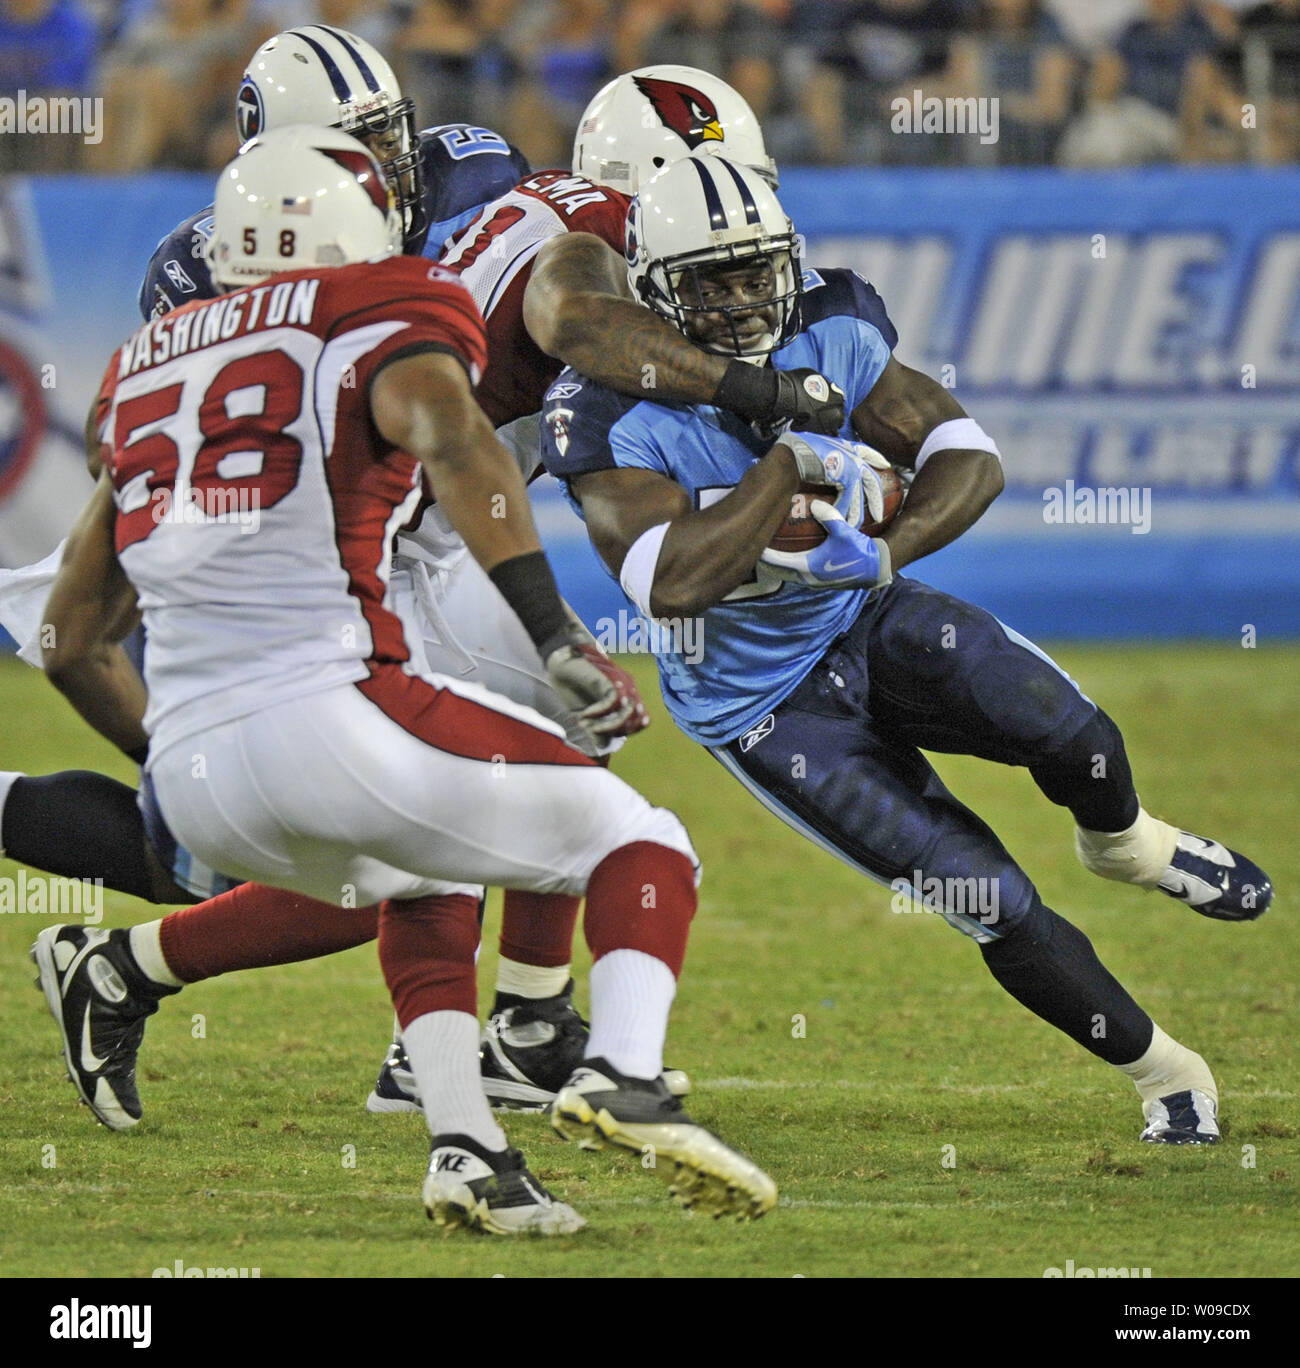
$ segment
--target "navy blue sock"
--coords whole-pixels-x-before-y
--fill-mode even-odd
[[[1142,1056],[1151,1044],[1154,1023],[1102,964],[1085,934],[1036,899],[1034,909],[1004,939],[980,946],[986,965],[1002,987],[1023,1005],[1110,1064],[1129,1064]]]
[[[24,776],[13,783],[4,804],[0,843],[9,859],[52,874],[79,879],[102,879],[106,887],[152,901],[152,886],[145,854],[145,832],[134,789],[97,772],[74,770],[39,776]]]

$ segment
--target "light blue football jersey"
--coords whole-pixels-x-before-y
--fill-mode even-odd
[[[648,628],[647,636],[655,650],[664,699],[676,723],[692,739],[713,747],[736,738],[774,709],[797,687],[835,638],[848,629],[863,607],[867,591],[822,590],[783,582],[759,565],[748,581],[705,612],[695,631]],[[697,509],[722,499],[772,444],[740,419],[716,407],[653,402],[620,395],[566,368],[545,396],[542,426],[542,459],[581,516],[568,482],[584,473],[618,467],[647,469],[670,477],[689,493]],[[814,368],[844,388],[849,413],[868,395],[883,371],[898,337],[873,287],[849,270],[805,272],[802,333],[772,356],[778,369]],[[853,436],[847,420],[841,435]]]

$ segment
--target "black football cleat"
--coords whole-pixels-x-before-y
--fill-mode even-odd
[[[559,1089],[582,1063],[589,1035],[589,1025],[572,1004],[574,983],[571,978],[558,996],[542,999],[499,997],[481,1035],[481,1067],[484,1090],[492,1108],[538,1112],[549,1109]],[[683,1070],[666,1069],[662,1077],[674,1097],[690,1094],[690,1079]]]
[[[1194,1089],[1168,1095],[1145,1105],[1144,1112],[1147,1123],[1139,1138],[1148,1143],[1211,1145],[1218,1142],[1220,1134],[1217,1122],[1217,1105],[1209,1095]]]
[[[730,1216],[740,1220],[760,1217],[775,1205],[778,1191],[772,1180],[749,1159],[689,1117],[662,1077],[643,1081],[622,1075],[601,1058],[587,1059],[560,1090],[551,1111],[553,1129],[588,1150],[612,1146],[631,1153],[669,1184],[669,1191],[682,1206],[717,1217]]]
[[[433,1139],[428,1172],[423,1185],[423,1199],[428,1217],[442,1226],[499,1235],[531,1234],[549,1236],[572,1234],[584,1228],[587,1222],[572,1208],[556,1199],[528,1169],[522,1153],[515,1148],[493,1153],[465,1135],[442,1135]]]
[[[418,1086],[402,1041],[399,1034],[394,1039],[379,1073],[376,1083],[366,1101],[366,1109],[373,1113],[416,1112],[423,1110]]]
[[[60,1029],[70,1079],[99,1122],[118,1132],[135,1126],[143,1115],[135,1080],[137,1057],[147,1017],[157,1011],[160,998],[180,990],[147,985],[131,957],[126,929],[106,931],[95,928],[65,927],[42,930],[29,952],[38,969],[38,984]]]

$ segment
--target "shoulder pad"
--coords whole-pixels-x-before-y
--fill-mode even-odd
[[[558,478],[566,480],[591,471],[613,468],[617,464],[610,443],[611,431],[623,417],[640,403],[639,399],[619,394],[566,368],[546,392],[543,401],[541,425],[542,460],[547,470]]]
[[[835,316],[857,317],[875,327],[891,350],[897,345],[898,337],[895,327],[889,318],[883,301],[873,286],[855,271],[839,268],[809,269],[803,275],[802,321],[804,330],[824,319]]]
[[[141,315],[147,320],[159,317],[193,300],[215,298],[220,292],[211,279],[204,250],[213,230],[213,210],[210,206],[184,221],[160,241],[149,262],[139,293],[138,304]]]

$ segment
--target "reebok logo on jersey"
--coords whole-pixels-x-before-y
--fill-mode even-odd
[[[175,259],[169,259],[164,266],[164,271],[168,278],[175,287],[183,293],[190,294],[195,293],[197,289],[196,284]]]
[[[774,729],[775,721],[774,714],[769,714],[748,731],[744,733],[740,739],[740,747],[743,752],[747,752],[755,745],[769,735]]]

